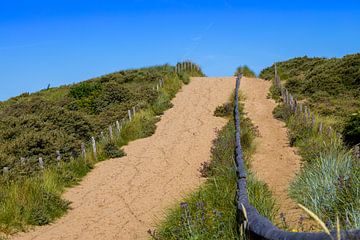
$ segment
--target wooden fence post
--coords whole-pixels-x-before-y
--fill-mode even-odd
[[[109,135],[111,142],[113,139],[113,129],[111,125],[109,127]]]
[[[44,162],[42,157],[39,157],[38,162],[41,169],[44,169]]]
[[[135,116],[136,111],[136,107],[134,105],[132,109],[133,109],[133,116]]]
[[[26,158],[22,157],[21,156],[20,161],[21,165],[25,165],[26,163]]]
[[[9,172],[9,167],[3,167],[3,173],[6,174]]]
[[[128,115],[130,122],[132,119],[131,110],[128,110]]]
[[[314,114],[312,114],[312,128],[316,127],[315,126],[315,119],[316,121]]]
[[[286,100],[285,102],[288,106],[289,102],[289,96],[288,91],[285,87],[285,98]]]
[[[332,133],[332,127],[330,125],[328,128],[328,132],[327,133],[329,137]]]
[[[118,120],[116,122],[116,126],[118,133],[119,135],[121,130],[120,128],[120,124]]]
[[[323,125],[321,121],[319,124],[319,133],[321,134],[322,133]]]
[[[294,109],[293,110],[296,115],[297,112],[298,104],[297,99],[294,99]]]
[[[56,159],[58,163],[60,162],[62,157],[61,156],[61,155],[60,151],[56,151]]]
[[[94,159],[97,159],[97,154],[96,141],[94,137],[91,138],[93,153]]]
[[[105,141],[106,139],[105,140],[105,135],[103,131],[101,131],[100,134],[102,140]]]
[[[82,157],[85,161],[86,157],[86,148],[85,143],[81,143],[81,151]]]

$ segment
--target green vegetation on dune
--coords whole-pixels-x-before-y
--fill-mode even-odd
[[[297,58],[277,64],[278,71],[286,88],[297,98],[304,101],[316,115],[314,123],[309,118],[305,119],[302,113],[293,114],[290,108],[281,103],[273,110],[274,116],[285,121],[288,128],[288,134],[291,145],[296,146],[304,162],[301,171],[293,181],[290,188],[290,195],[300,203],[313,211],[333,229],[336,225],[336,218],[339,217],[343,229],[349,229],[360,228],[360,170],[359,159],[350,147],[360,142],[360,122],[359,118],[360,96],[360,54],[354,54],[338,59],[308,58]],[[273,66],[262,71],[261,77],[271,79],[274,73]],[[281,99],[279,92],[273,85],[270,95],[277,100]],[[342,131],[343,136],[341,137],[333,131],[328,131],[330,126],[338,131]],[[320,121],[322,125],[320,132]]]
[[[69,203],[62,199],[61,195],[65,188],[77,184],[93,167],[95,163],[112,157],[122,157],[125,153],[119,148],[132,140],[148,136],[154,133],[158,116],[171,106],[171,100],[181,87],[184,82],[189,82],[189,76],[203,76],[201,72],[183,70],[177,74],[174,67],[166,65],[140,69],[122,71],[86,81],[78,84],[45,90],[32,94],[23,94],[0,104],[0,168],[8,167],[10,171],[0,173],[0,233],[8,234],[26,229],[28,225],[44,225],[61,216],[68,208]],[[116,120],[120,120],[127,115],[127,110],[137,105],[137,112],[132,121],[123,122],[121,133],[117,132],[115,125],[113,139],[110,138],[107,130],[110,125],[114,125]],[[86,145],[86,155],[84,159],[81,155],[81,142],[88,143],[91,136],[95,136],[97,143],[97,158],[92,155],[91,145]],[[157,91],[155,87],[159,83],[159,79],[164,79],[164,86]],[[44,170],[39,166],[38,161],[39,156],[43,158],[45,166]],[[56,160],[56,151],[60,151],[62,158],[60,162]],[[104,137],[100,136],[100,131],[105,131]],[[24,156],[25,161],[19,161]]]
[[[205,184],[197,191],[191,194],[178,206],[170,209],[165,220],[160,226],[154,237],[156,239],[241,239],[238,230],[238,225],[236,219],[236,204],[235,200],[236,192],[236,172],[234,156],[235,142],[235,126],[232,118],[233,104],[228,103],[217,108],[215,112],[215,116],[230,117],[229,123],[221,130],[217,133],[217,139],[213,142],[211,162],[204,163],[201,173],[208,178]],[[242,105],[240,105],[242,129],[241,134],[241,141],[248,170],[248,189],[250,202],[256,207],[263,216],[273,220],[277,213],[277,208],[273,197],[266,184],[257,180],[250,170],[251,159],[251,155],[255,148],[254,144],[255,130],[249,118],[244,115]]]
[[[323,58],[318,58],[300,57],[277,63],[278,73],[286,88],[299,100],[305,100],[305,103],[309,105],[312,110],[327,118],[333,123],[332,126],[340,132],[342,132],[346,143],[353,145],[360,142],[360,136],[359,125],[355,126],[351,120],[354,113],[358,112],[360,108],[360,54],[346,55],[342,58],[333,58],[329,59]],[[260,77],[269,80],[274,78],[274,65],[267,68],[260,72]],[[358,129],[353,131],[353,127]]]
[[[247,65],[242,65],[244,66],[240,66],[236,69],[235,76],[238,76],[239,74],[243,74],[244,78],[245,77],[255,78],[256,76],[255,72],[248,67]]]

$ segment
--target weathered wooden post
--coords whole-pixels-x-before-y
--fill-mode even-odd
[[[38,161],[39,165],[40,168],[43,169],[44,169],[44,162],[42,157],[39,157]]]
[[[133,116],[135,116],[136,111],[136,107],[134,105],[132,109],[133,109]]]
[[[327,133],[329,137],[332,133],[332,127],[330,126],[329,125]]]
[[[62,156],[61,158],[61,154],[60,151],[56,151],[56,159],[58,163],[60,163]]]
[[[316,127],[315,126],[315,119],[316,121],[314,114],[312,114],[312,128]]]
[[[304,107],[304,121],[306,125],[307,123],[307,115],[308,109],[306,105]]]
[[[3,173],[6,174],[9,172],[9,167],[3,167]]]
[[[121,129],[120,128],[120,124],[118,120],[116,122],[116,126],[118,134],[120,134]]]
[[[94,137],[91,138],[93,153],[94,159],[97,159],[97,152],[96,141]]]
[[[159,85],[157,83],[156,88],[156,90],[159,91]]]
[[[21,165],[25,165],[26,163],[26,158],[22,157],[21,156],[20,161]]]
[[[103,131],[101,131],[100,134],[102,140],[105,141],[106,139],[105,140],[105,135]]]
[[[285,97],[286,101],[285,102],[287,106],[289,103],[289,99],[288,94],[289,96],[288,91],[285,87]]]
[[[81,143],[81,154],[83,159],[85,160],[86,158],[86,148],[85,143]]]
[[[132,119],[131,110],[128,110],[128,115],[130,122]]]
[[[111,125],[110,125],[108,129],[109,129],[109,135],[111,142],[113,139],[113,129]]]

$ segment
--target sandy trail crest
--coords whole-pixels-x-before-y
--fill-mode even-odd
[[[280,212],[285,214],[287,224],[292,228],[297,228],[300,215],[306,215],[288,195],[289,184],[300,170],[300,157],[295,154],[295,148],[290,147],[287,135],[287,130],[284,123],[274,118],[272,112],[277,103],[267,97],[272,82],[259,79],[241,78],[240,89],[246,97],[244,109],[248,116],[258,128],[260,135],[257,139],[257,146],[255,154],[253,155],[252,168],[253,172],[270,187],[280,206]]]
[[[124,148],[128,156],[118,159],[113,159],[98,163],[94,169],[84,178],[80,185],[67,190],[63,197],[72,202],[72,209],[63,217],[51,225],[36,228],[32,231],[14,236],[13,239],[35,239],[39,240],[78,239],[147,239],[147,230],[153,227],[156,222],[163,217],[164,210],[181,199],[186,194],[197,188],[204,181],[199,177],[198,169],[202,162],[209,160],[212,141],[216,136],[215,129],[221,129],[226,123],[225,119],[214,117],[213,113],[216,107],[226,102],[234,89],[235,80],[232,76],[222,78],[193,78],[189,85],[184,86],[173,101],[174,107],[165,112],[157,126],[155,134],[148,138],[136,140]]]

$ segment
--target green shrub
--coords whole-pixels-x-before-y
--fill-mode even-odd
[[[360,143],[360,111],[357,112],[352,114],[347,120],[345,124],[344,130],[343,132],[344,140],[348,145],[352,146]]]
[[[216,107],[216,109],[214,113],[214,116],[219,117],[223,117],[231,115],[233,110],[233,104],[231,103],[226,103],[220,106]]]
[[[245,77],[255,78],[256,76],[255,72],[250,69],[247,65],[242,65],[244,66],[239,66],[236,70],[236,71],[234,75],[237,76],[240,74],[243,74],[244,78]]]
[[[116,144],[112,142],[109,142],[104,145],[104,152],[107,158],[119,158],[125,156],[125,152],[121,149],[120,150]]]

